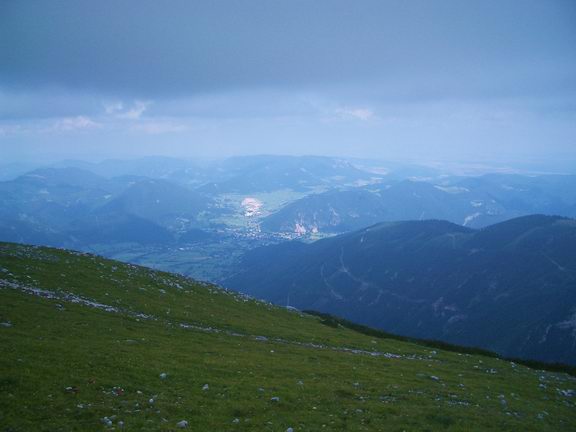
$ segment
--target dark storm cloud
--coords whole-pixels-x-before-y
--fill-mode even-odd
[[[11,89],[62,88],[96,93],[145,97],[172,97],[256,87],[273,88],[298,88],[349,85],[356,92],[377,92],[383,97],[397,98],[430,97],[472,97],[573,92],[575,88],[576,1],[407,1],[263,0],[241,1],[218,0],[200,1],[76,1],[4,1],[0,7],[0,85]]]

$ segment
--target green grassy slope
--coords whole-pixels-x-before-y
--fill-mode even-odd
[[[576,427],[575,380],[568,375],[534,370],[498,359],[444,351],[393,339],[377,339],[342,327],[336,328],[321,324],[321,319],[265,304],[178,276],[82,254],[10,244],[0,244],[0,431],[25,431],[178,430],[177,423],[186,420],[190,431],[288,431],[352,431],[501,430],[546,431],[569,430]]]

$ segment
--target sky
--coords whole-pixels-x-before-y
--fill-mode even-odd
[[[96,159],[158,155],[192,158],[253,154],[314,154],[399,160],[494,161],[576,161],[576,2],[572,0],[260,0],[150,1],[146,0],[52,1],[5,0],[0,2],[0,158],[4,161],[75,158]]]

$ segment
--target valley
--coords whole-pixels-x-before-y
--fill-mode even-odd
[[[442,219],[473,228],[479,228],[526,214],[542,213],[572,217],[576,216],[576,177],[568,175],[494,174],[455,175],[454,168],[434,168],[388,162],[321,157],[256,156],[224,159],[204,162],[166,158],[147,158],[132,160],[106,160],[96,164],[77,161],[65,161],[15,176],[0,183],[0,240],[62,247],[102,254],[113,258],[186,274],[204,280],[219,282],[235,271],[241,255],[255,248],[295,239],[308,242],[352,231],[383,221]]]

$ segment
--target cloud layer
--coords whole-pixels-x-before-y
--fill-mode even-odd
[[[157,151],[185,155],[204,153],[348,153],[377,157],[426,155],[433,149],[442,157],[475,157],[481,154],[567,155],[574,148],[576,108],[576,3],[570,0],[488,0],[463,2],[459,0],[368,0],[357,2],[341,0],[241,1],[216,0],[126,1],[55,0],[48,2],[1,2],[0,14],[0,146],[15,157],[24,150],[32,154],[39,141],[56,153],[66,153],[66,136],[76,135],[87,155],[97,151],[105,155],[118,148],[127,153],[150,152],[153,144],[138,146],[131,141],[163,138]]]
[[[196,1],[173,0],[169,5],[152,0],[95,2],[86,0],[66,1],[56,0],[49,2],[3,2],[0,18],[0,42],[3,54],[2,82],[21,87],[48,85],[154,97],[263,86],[319,86],[344,83],[357,84],[359,80],[377,83],[382,93],[400,97],[414,97],[414,90],[424,93],[473,94],[500,92],[513,94],[551,90],[552,85],[545,79],[553,76],[558,80],[556,86],[563,87],[574,75],[576,4],[570,1],[534,1],[489,0],[466,2],[455,0],[433,1],[393,1],[366,0],[359,3],[339,0],[289,1],[256,0],[231,2],[226,0]]]

